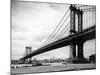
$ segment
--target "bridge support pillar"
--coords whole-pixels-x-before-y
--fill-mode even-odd
[[[72,5],[70,7],[70,35],[74,35],[72,34],[76,33],[75,28],[75,11],[76,7]],[[72,42],[74,41],[71,41],[70,46],[70,52],[69,61],[72,62],[73,58],[76,57],[76,45]]]
[[[32,60],[31,59],[33,58],[29,58],[28,62],[31,63]]]
[[[76,57],[76,46],[77,45],[73,44],[71,45],[70,46],[70,58],[72,58]]]
[[[83,16],[83,11],[81,11],[81,10],[76,8],[74,4],[74,7],[72,4],[70,7],[70,35],[72,35],[76,33],[75,27],[76,23],[74,22],[76,21],[75,16],[76,14],[78,17],[78,32],[81,32],[82,30],[82,28],[83,24],[82,26]],[[78,47],[77,53],[78,52],[76,57],[76,44],[74,44],[74,40],[72,40],[70,46],[70,55],[69,60],[72,62],[82,63],[86,62],[86,61],[83,54],[83,43],[85,43],[81,40],[80,39],[78,45],[77,43]]]
[[[78,53],[77,57],[81,59],[82,57],[83,59],[83,43],[79,43],[78,46],[78,51],[77,55]]]
[[[78,17],[78,32],[82,31],[83,27],[83,24],[82,26],[83,23],[82,24],[83,19],[83,13],[84,12],[80,11],[77,13]]]
[[[82,42],[80,42],[76,45],[78,45],[78,48],[77,55],[73,61],[75,63],[87,63],[88,62],[84,57],[83,44],[85,43]]]
[[[25,59],[25,63],[31,63],[32,59],[31,61],[31,58],[27,58],[29,59]]]
[[[70,48],[70,52],[69,61],[72,62],[76,56],[76,44],[73,44],[71,41]]]

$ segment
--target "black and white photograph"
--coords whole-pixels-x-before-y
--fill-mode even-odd
[[[10,24],[11,32],[11,60],[10,58],[11,64],[11,73],[12,75],[21,74],[29,74],[42,73],[57,72],[70,71],[89,70],[95,70],[96,68],[96,5],[75,4],[64,3],[46,2],[37,1],[17,0],[11,0],[11,7],[10,5],[11,11],[11,16],[10,14],[11,22],[11,26]]]

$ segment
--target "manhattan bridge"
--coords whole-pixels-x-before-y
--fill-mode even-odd
[[[43,44],[43,46],[42,46],[36,50],[27,55],[26,55],[19,59],[23,61],[25,61],[27,59],[29,59],[36,55],[49,51],[59,48],[66,46],[70,46],[70,56],[71,62],[81,63],[85,63],[87,62],[85,58],[84,59],[84,55],[83,46],[86,41],[95,39],[96,37],[96,6],[88,5],[78,5],[72,4],[74,5],[70,4],[68,9],[66,9],[66,12],[59,23],[56,27],[55,29],[45,42]],[[54,37],[55,36],[58,35],[58,38],[57,36],[55,40]],[[66,34],[66,35],[64,38],[63,35]],[[61,30],[61,31],[59,34],[58,32]]]

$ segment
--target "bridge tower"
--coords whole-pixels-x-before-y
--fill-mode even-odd
[[[26,56],[30,54],[32,51],[32,47],[25,47],[26,51]],[[31,58],[29,58],[25,61],[30,62],[31,62]]]
[[[82,39],[78,41],[80,42],[77,43],[78,49],[77,53],[78,51],[77,55],[77,59],[76,62],[82,63],[86,63],[87,62],[85,58],[84,59],[84,55],[83,48],[84,40],[81,40],[84,38],[80,38]],[[78,32],[81,32],[83,29],[83,11],[79,10],[77,11],[78,21]]]
[[[83,28],[81,27],[83,26],[82,23],[83,13],[80,9],[78,12],[77,10],[78,22],[78,32],[81,32]],[[83,58],[83,40],[79,40],[78,45],[78,56],[76,57],[80,58]]]
[[[79,17],[78,18],[78,32],[81,32],[82,30],[82,28],[83,24],[82,26],[83,16],[83,11],[81,11],[81,10],[76,8],[75,5],[71,5],[70,8],[70,35],[72,35],[76,33],[76,29],[75,31],[76,27],[75,29],[76,25],[76,22],[75,24],[76,20],[75,16]],[[83,45],[84,41],[83,40],[79,40],[79,42],[78,43],[74,43],[74,40],[72,40],[70,44],[70,57],[69,57],[73,63],[74,61],[77,62],[86,62],[83,54]],[[76,53],[76,44],[77,46],[77,56]]]
[[[74,35],[72,34],[76,33],[75,28],[75,14],[76,16],[75,10],[76,10],[75,6],[72,6],[71,4],[70,9],[70,35]],[[72,41],[71,40],[70,47],[70,55],[69,59],[72,61],[75,56],[76,58],[76,44]]]

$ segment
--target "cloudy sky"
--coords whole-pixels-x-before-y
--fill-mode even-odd
[[[47,39],[53,31],[54,29],[58,24],[61,19],[64,15],[69,6],[70,5],[65,4],[61,4],[47,3],[30,2],[22,2],[13,0],[12,3],[12,59],[19,59],[21,57],[25,54],[25,48],[26,46],[30,46],[32,47],[32,51],[33,51],[39,48]],[[62,58],[69,57],[69,51],[70,53],[69,46],[67,46],[62,48],[61,48],[51,51],[35,56],[34,58],[42,59],[47,58],[53,57],[54,56],[58,58]],[[95,40],[93,40],[86,42],[84,45],[84,47],[85,57],[89,56],[91,54],[95,53]]]

